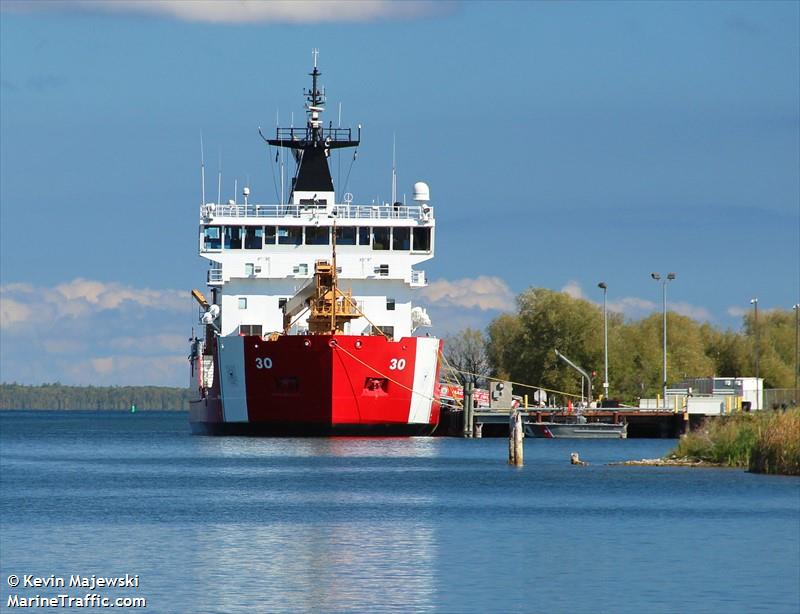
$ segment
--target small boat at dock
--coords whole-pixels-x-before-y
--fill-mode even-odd
[[[580,438],[623,439],[627,438],[627,424],[617,424],[597,422],[575,422],[571,423],[553,422],[525,422],[524,427],[526,437],[547,438],[551,439],[560,438]]]

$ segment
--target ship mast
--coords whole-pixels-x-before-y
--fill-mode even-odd
[[[319,79],[322,74],[317,65],[318,50],[314,49],[314,64],[311,74],[311,88],[303,91],[306,101],[307,122],[305,128],[276,128],[275,138],[266,140],[268,144],[293,150],[297,164],[296,174],[292,181],[292,191],[289,199],[295,204],[302,204],[298,200],[303,199],[313,206],[317,196],[323,193],[333,193],[334,189],[328,162],[331,150],[335,149],[358,146],[360,142],[360,126],[355,136],[350,128],[331,127],[325,128],[321,119],[326,103],[324,89],[320,90]]]

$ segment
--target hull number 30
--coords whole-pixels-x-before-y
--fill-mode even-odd
[[[255,359],[256,369],[271,369],[273,365],[271,358],[267,357],[264,358],[258,357]]]
[[[403,370],[406,365],[406,360],[402,358],[398,359],[393,357],[390,361],[389,370]]]

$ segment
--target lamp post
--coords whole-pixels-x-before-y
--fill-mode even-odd
[[[796,327],[795,336],[795,387],[794,402],[796,406],[800,401],[800,386],[797,384],[800,377],[800,303],[793,305],[795,313],[795,329]]]
[[[603,290],[603,307],[604,329],[604,380],[603,384],[604,394],[603,398],[608,400],[609,388],[608,365],[608,330],[607,307],[607,284],[604,282],[600,282],[597,286]]]
[[[750,302],[754,307],[754,324],[755,346],[755,366],[756,388],[756,410],[760,409],[760,399],[761,393],[759,383],[759,338],[758,315],[758,298],[753,298]]]
[[[666,278],[662,279],[660,273],[651,273],[651,278],[661,283],[662,287],[663,317],[663,380],[662,384],[663,400],[663,407],[666,408],[667,382],[667,321],[666,298],[666,284],[676,278],[675,273],[671,272],[667,274]]]

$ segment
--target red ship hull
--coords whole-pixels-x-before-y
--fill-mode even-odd
[[[285,435],[298,436],[371,434],[388,436],[430,434],[438,424],[439,416],[438,388],[440,340],[431,338],[406,337],[394,342],[378,336],[286,336],[268,342],[256,336],[215,338],[210,349],[213,362],[213,377],[208,388],[203,387],[199,358],[195,365],[199,398],[191,403],[190,420],[192,431],[199,434]]]

